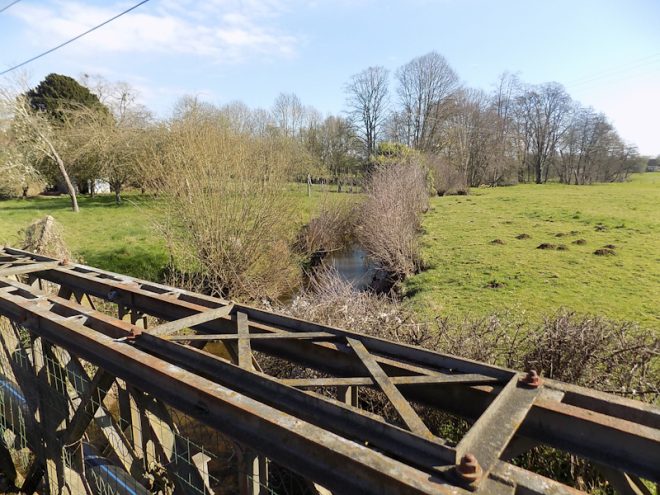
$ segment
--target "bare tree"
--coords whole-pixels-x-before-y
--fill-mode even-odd
[[[491,171],[497,159],[498,138],[497,134],[499,119],[483,90],[465,89],[457,92],[454,98],[453,109],[445,124],[443,132],[445,144],[442,153],[450,164],[463,175],[465,183],[474,188],[490,180],[492,176],[499,176]]]
[[[6,87],[0,89],[0,105],[4,108],[0,113],[12,116],[11,130],[13,141],[23,159],[30,163],[34,163],[45,158],[54,161],[61,175],[71,199],[72,210],[77,213],[79,209],[77,199],[76,190],[72,182],[59,149],[63,144],[59,142],[55,131],[43,112],[33,110],[25,94],[17,94]]]
[[[121,203],[121,194],[126,185],[140,183],[137,162],[143,154],[146,146],[144,140],[153,121],[153,115],[142,105],[137,103],[138,97],[137,93],[129,84],[122,82],[113,83],[100,79],[94,88],[100,92],[96,96],[111,112],[99,112],[92,108],[80,106],[67,111],[64,125],[60,132],[61,137],[68,142],[67,153],[68,161],[76,166],[77,177],[89,179],[90,183],[90,191],[93,195],[95,180],[100,179],[107,181],[115,195],[116,204]]]
[[[624,143],[604,114],[595,112],[592,108],[587,108],[575,103],[572,109],[570,121],[560,143],[559,158],[557,162],[557,173],[562,183],[586,184],[598,181],[607,182],[622,180],[638,168],[636,163],[638,156],[636,149]]]
[[[352,76],[345,88],[349,119],[355,127],[357,133],[364,145],[366,157],[372,157],[386,118],[388,109],[388,71],[384,67],[374,66]]]
[[[522,134],[527,152],[525,158],[528,168],[533,170],[536,183],[544,183],[547,179],[551,164],[558,149],[558,143],[567,128],[571,99],[563,86],[557,83],[546,83],[541,85],[528,87],[517,99],[517,105],[518,117],[521,123]]]
[[[40,180],[40,175],[31,161],[24,156],[16,146],[6,126],[7,122],[0,115],[0,198],[7,197],[14,197],[21,194],[26,198],[30,183]]]
[[[295,258],[290,249],[294,235],[294,198],[286,193],[293,155],[297,150],[291,141],[276,133],[263,137],[239,133],[216,118],[217,111],[211,107],[209,116],[190,114],[171,120],[167,128],[163,128],[154,144],[151,158],[142,162],[145,177],[152,179],[151,187],[160,194],[158,224],[170,251],[176,268],[171,275],[183,274],[182,283],[216,294],[243,299],[277,298],[297,285],[299,273]]]
[[[491,105],[497,116],[495,133],[496,137],[493,152],[493,161],[490,173],[490,184],[495,185],[506,179],[511,179],[514,174],[518,164],[524,162],[520,153],[521,149],[515,116],[515,100],[520,90],[521,83],[517,76],[505,72],[499,78],[491,95]]]
[[[289,137],[294,137],[298,135],[302,127],[305,114],[305,108],[298,97],[293,93],[280,93],[275,100],[272,111],[276,126],[280,129],[284,136]]]
[[[398,70],[396,76],[399,83],[398,92],[406,136],[406,144],[415,148],[427,151],[432,151],[436,144],[437,131],[446,115],[450,98],[459,87],[459,80],[457,75],[449,65],[444,57],[436,52],[431,52],[409,62]]]

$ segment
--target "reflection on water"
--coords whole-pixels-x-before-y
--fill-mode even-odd
[[[369,261],[365,252],[359,245],[352,245],[342,250],[330,253],[324,261],[327,265],[335,268],[339,274],[341,278],[352,284],[358,290],[365,290],[369,287],[373,280],[377,270],[375,265]]]

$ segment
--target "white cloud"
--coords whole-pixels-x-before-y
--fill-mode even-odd
[[[239,62],[255,55],[288,57],[294,54],[299,41],[297,37],[285,32],[277,26],[278,18],[288,10],[288,4],[279,0],[209,0],[202,2],[190,0],[180,1],[165,0],[158,2],[148,3],[77,41],[71,48],[85,53],[180,54],[210,57],[214,62]],[[49,48],[86,30],[112,17],[130,5],[123,2],[95,6],[72,0],[56,0],[45,5],[19,4],[9,12],[27,24],[32,42],[43,48]]]

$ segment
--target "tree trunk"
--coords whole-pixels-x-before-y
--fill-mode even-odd
[[[65,182],[67,189],[69,195],[71,199],[72,210],[77,213],[79,209],[76,192],[74,187],[67,172],[63,162],[59,155],[49,141],[48,146],[50,147],[51,151]]]
[[[44,141],[50,151],[52,157],[56,162],[64,180],[70,197],[71,198],[72,210],[77,213],[79,212],[79,208],[75,189],[66,170],[65,166],[63,161],[57,152],[55,148],[49,139],[44,136],[43,134],[39,133],[40,138]]]

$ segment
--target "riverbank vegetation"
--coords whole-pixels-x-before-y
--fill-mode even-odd
[[[299,295],[292,304],[277,309],[297,317],[339,327],[343,327],[409,344],[515,369],[537,369],[544,377],[568,382],[651,402],[659,396],[660,368],[656,365],[660,342],[657,335],[643,332],[636,325],[596,316],[579,314],[564,309],[549,313],[540,320],[534,321],[519,313],[505,312],[478,318],[440,316],[430,319],[424,318],[410,306],[382,295],[356,290],[331,270],[323,270],[313,285]],[[513,462],[535,472],[558,479],[590,493],[613,493],[612,488],[593,465],[583,460],[546,446],[539,446]],[[433,432],[452,441],[458,441],[467,430],[468,423],[446,414],[432,413],[421,407],[416,410]],[[361,407],[385,416],[391,422],[400,421],[397,412],[383,396],[372,390],[364,390],[360,394]],[[276,371],[279,376],[302,378],[297,369],[281,365]]]
[[[184,96],[168,116],[157,118],[141,105],[131,86],[87,76],[79,80],[53,73],[35,87],[2,85],[0,119],[0,195],[26,199],[0,202],[4,240],[32,221],[45,204],[47,214],[67,203],[60,199],[26,198],[36,185],[68,194],[72,213],[57,212],[72,249],[89,263],[145,277],[175,281],[209,293],[250,301],[275,300],[295,293],[304,275],[323,256],[356,241],[384,275],[424,318],[449,315],[484,315],[505,309],[525,313],[538,320],[562,306],[648,324],[658,324],[651,302],[659,284],[651,248],[658,244],[652,208],[654,186],[625,182],[644,165],[632,144],[625,143],[605,116],[574,101],[563,87],[553,82],[533,86],[505,73],[488,92],[463,86],[458,75],[440,54],[430,51],[393,71],[375,65],[347,78],[345,110],[339,115],[324,115],[291,93],[281,93],[270,108],[251,108],[239,101],[219,105]],[[101,191],[114,193],[112,206],[106,196],[95,197]],[[334,190],[320,201],[319,190]],[[584,186],[601,181],[616,184]]]

